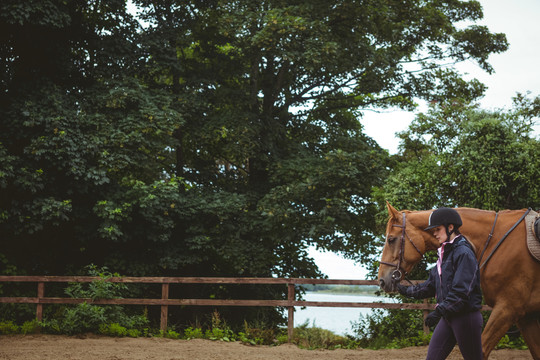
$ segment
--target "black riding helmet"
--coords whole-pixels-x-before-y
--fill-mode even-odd
[[[423,230],[427,230],[426,231],[436,227],[442,225],[446,228],[448,234],[448,225],[453,224],[455,230],[462,226],[462,220],[458,212],[452,208],[442,207],[437,209],[430,214],[429,221],[429,226]]]

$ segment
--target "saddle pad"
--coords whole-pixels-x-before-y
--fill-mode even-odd
[[[534,231],[534,223],[536,219],[539,215],[537,212],[531,210],[525,219],[527,235],[527,246],[530,253],[536,260],[540,261],[540,241],[536,237]]]

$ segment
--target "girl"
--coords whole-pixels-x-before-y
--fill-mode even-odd
[[[445,360],[457,343],[465,360],[477,360],[482,358],[481,336],[483,321],[480,311],[482,299],[478,265],[472,246],[466,238],[460,233],[459,228],[462,224],[461,218],[457,211],[451,208],[439,208],[431,213],[429,220],[429,225],[425,230],[431,230],[441,245],[438,251],[439,256],[436,266],[431,269],[428,280],[415,286],[398,285],[398,290],[402,295],[418,299],[436,296],[437,304],[435,310],[426,317],[425,322],[429,327],[436,325],[428,349],[427,360]]]

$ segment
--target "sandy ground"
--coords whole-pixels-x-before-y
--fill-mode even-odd
[[[309,350],[301,349],[294,345],[286,344],[278,346],[258,346],[244,345],[240,342],[228,343],[219,341],[201,340],[175,340],[159,338],[115,338],[91,336],[86,338],[46,335],[0,336],[0,360],[141,360],[234,360],[244,359],[255,360],[356,360],[367,359],[371,360],[396,359],[413,360],[424,359],[427,351],[427,347],[417,347],[389,350],[367,350],[363,349],[351,350]],[[489,360],[531,359],[530,352],[518,350],[497,350],[492,353]],[[459,350],[455,349],[448,359],[462,359]]]

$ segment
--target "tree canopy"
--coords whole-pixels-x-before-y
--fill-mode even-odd
[[[4,245],[0,251],[0,262],[20,274],[73,274],[92,262],[126,275],[269,276],[312,277],[322,275],[306,251],[311,246],[365,259],[377,249],[372,240],[377,231],[372,190],[383,185],[392,164],[386,151],[364,133],[359,119],[365,109],[395,106],[412,110],[416,99],[474,98],[483,94],[483,84],[465,81],[447,64],[471,59],[491,73],[488,56],[508,49],[505,36],[476,25],[461,26],[483,18],[477,1],[354,0],[334,1],[261,1],[133,0],[137,13],[128,10],[126,1],[11,1],[0,4],[0,231]],[[474,154],[473,147],[456,149]],[[459,185],[475,187],[474,180]]]
[[[406,131],[399,134],[401,140],[400,151],[394,158],[393,170],[381,187],[374,191],[375,197],[381,205],[386,200],[399,209],[422,210],[446,206],[470,207],[496,211],[505,209],[540,208],[540,185],[536,180],[540,174],[540,160],[536,155],[540,148],[540,142],[534,132],[534,126],[540,114],[540,97],[532,98],[517,93],[512,109],[486,111],[469,102],[450,101],[432,104],[427,113],[418,115]],[[436,254],[424,257],[414,276],[425,278],[425,266],[435,261]],[[385,223],[386,209],[380,208],[379,225]],[[376,262],[372,262],[371,270],[375,271]]]
[[[419,114],[406,131],[399,134],[401,141],[400,152],[396,157],[400,161],[386,181],[384,196],[401,208],[419,210],[442,206],[458,206],[494,210],[527,208],[540,208],[540,200],[535,179],[540,174],[538,168],[539,162],[535,155],[540,144],[533,131],[535,123],[539,115],[539,97],[532,99],[519,94],[514,99],[514,107],[510,110],[483,110],[474,105],[456,102],[432,105],[426,114]]]

